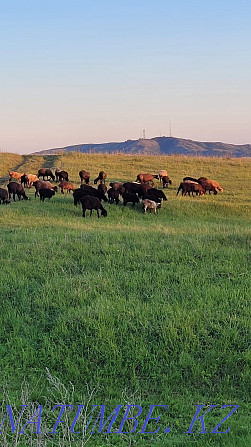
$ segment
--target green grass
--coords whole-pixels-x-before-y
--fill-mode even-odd
[[[143,214],[140,206],[105,205],[108,212],[108,218],[97,219],[96,215],[82,219],[80,207],[74,207],[72,196],[58,194],[49,202],[42,203],[34,197],[34,189],[29,190],[30,202],[23,201],[0,207],[1,241],[1,357],[2,382],[6,383],[11,402],[20,402],[21,387],[24,377],[31,387],[30,401],[44,403],[52,396],[45,372],[46,367],[68,387],[70,381],[75,385],[74,398],[68,397],[68,404],[85,403],[86,383],[90,389],[97,388],[92,404],[106,404],[110,410],[122,402],[142,404],[145,413],[148,404],[167,404],[169,409],[162,423],[171,427],[171,433],[161,436],[147,435],[142,439],[136,433],[123,439],[118,435],[109,435],[110,445],[241,446],[250,445],[247,414],[250,378],[250,323],[250,259],[247,254],[250,247],[250,199],[248,188],[251,178],[251,160],[213,159],[181,157],[84,155],[72,153],[68,155],[40,157],[26,156],[20,169],[34,173],[41,166],[60,167],[69,171],[70,177],[77,186],[79,169],[89,169],[93,180],[102,168],[108,173],[108,180],[135,180],[138,172],[155,172],[167,168],[173,184],[167,194],[168,198],[157,215]],[[195,404],[239,404],[240,408],[222,427],[222,432],[231,426],[230,432],[224,435],[214,434],[199,435],[200,425],[194,426],[195,435],[185,435],[195,412]],[[184,175],[205,176],[217,180],[225,190],[223,194],[192,198],[176,196],[177,188]],[[205,418],[208,431],[221,420],[220,412]],[[107,441],[98,434],[87,445],[107,445]]]

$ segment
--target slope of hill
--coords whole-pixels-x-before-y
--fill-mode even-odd
[[[218,142],[202,142],[172,137],[163,137],[165,136],[148,139],[128,140],[124,142],[114,142],[98,144],[82,144],[45,150],[37,152],[35,154],[43,155],[63,153],[75,151],[75,152],[90,153],[112,153],[150,155],[170,155],[177,154],[181,155],[200,156],[231,157],[251,157],[251,144],[241,145],[236,145]]]

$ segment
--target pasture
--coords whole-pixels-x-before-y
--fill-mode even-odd
[[[105,404],[109,415],[118,404],[142,404],[145,417],[150,404],[166,404],[168,409],[162,412],[161,423],[172,430],[164,435],[164,429],[157,434],[103,435],[95,434],[87,441],[89,446],[206,446],[249,446],[251,439],[248,430],[248,399],[250,395],[250,256],[250,207],[251,160],[180,157],[67,154],[55,156],[24,156],[0,153],[1,186],[6,185],[9,170],[36,174],[41,166],[68,170],[70,180],[78,187],[80,169],[91,171],[91,184],[101,168],[108,173],[108,181],[134,181],[139,172],[157,173],[161,169],[166,169],[173,183],[166,192],[167,200],[157,214],[142,214],[142,205],[130,206],[104,204],[109,216],[98,219],[96,213],[83,219],[81,206],[74,207],[72,195],[57,193],[48,203],[34,198],[34,188],[26,190],[30,200],[0,206],[1,244],[1,273],[0,277],[1,307],[1,401],[18,405],[31,402],[44,405],[60,403],[84,404],[94,392],[91,404]],[[223,194],[188,197],[175,196],[181,179],[188,175],[194,177],[204,176],[217,180],[224,189]],[[208,434],[200,434],[201,424],[196,422],[192,434],[186,434],[198,404],[219,406],[204,418]],[[224,431],[231,427],[227,434],[209,433],[228,412],[220,413],[219,407],[236,403],[240,407],[219,430]],[[60,435],[64,436],[64,426],[58,434],[35,445],[57,445]],[[65,445],[85,445],[78,435],[70,435]],[[22,435],[16,445],[23,446],[30,432],[27,427],[27,435]],[[158,425],[155,421],[148,425],[154,432]]]

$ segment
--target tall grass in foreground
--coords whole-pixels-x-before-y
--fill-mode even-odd
[[[141,436],[135,433],[124,437],[113,435],[107,438],[95,434],[88,442],[89,445],[135,445],[144,446],[185,445],[244,446],[250,444],[247,415],[250,386],[250,327],[249,323],[250,271],[250,200],[247,187],[251,176],[251,162],[247,160],[196,159],[181,157],[136,157],[69,154],[53,159],[53,165],[69,170],[71,179],[78,183],[78,171],[85,168],[96,174],[102,169],[106,170],[110,180],[134,180],[139,171],[153,172],[167,167],[173,184],[158,215],[143,215],[140,206],[105,205],[109,215],[106,219],[82,218],[80,208],[73,207],[72,196],[58,194],[49,202],[42,203],[34,198],[34,190],[29,191],[30,202],[23,201],[0,207],[1,242],[0,249],[2,262],[0,282],[2,304],[0,338],[2,380],[6,382],[10,401],[19,403],[21,384],[25,378],[30,387],[29,402],[44,404],[53,400],[46,373],[46,368],[66,386],[74,385],[74,396],[68,396],[69,404],[85,403],[85,389],[97,390],[92,404],[105,404],[111,412],[117,404],[126,402],[142,405],[146,413],[148,404],[167,404],[169,409],[163,417],[163,427],[171,426],[169,434]],[[230,432],[226,435],[208,434],[199,436],[200,425],[194,426],[195,435],[185,435],[195,412],[195,404],[240,404],[240,409],[222,427],[222,432],[231,426]],[[176,197],[177,185],[184,175],[198,176],[203,175],[216,179],[224,188],[223,195],[188,198]],[[218,410],[205,418],[208,431],[222,419]],[[64,445],[81,445],[81,440],[76,437]],[[57,445],[58,437],[47,441],[49,445]],[[43,159],[43,164],[50,164],[50,158]]]

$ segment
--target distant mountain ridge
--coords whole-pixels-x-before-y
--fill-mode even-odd
[[[251,157],[251,144],[239,145],[230,144],[219,142],[202,142],[166,136],[149,139],[128,140],[123,142],[115,142],[96,144],[82,144],[50,149],[33,153],[39,155],[60,154],[75,151],[73,152],[92,153],[92,154],[99,153],[139,155],[174,155],[205,156],[238,158],[245,157]]]

